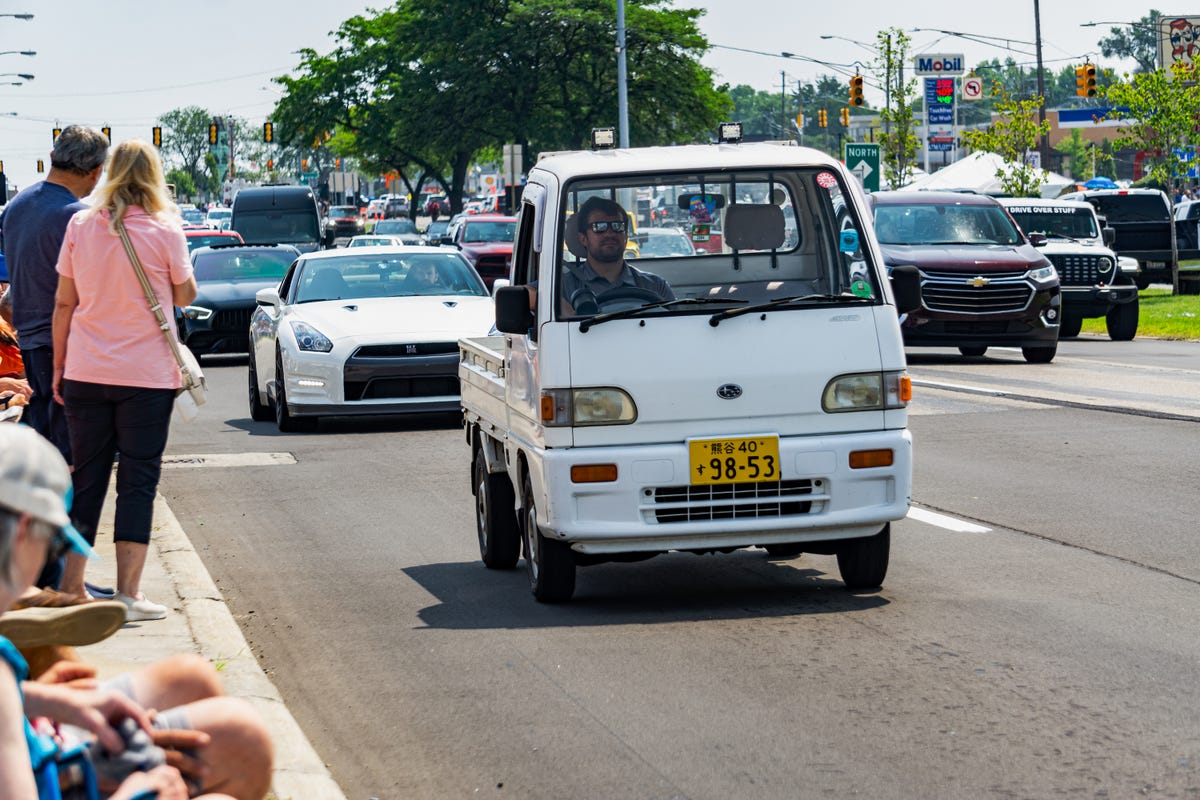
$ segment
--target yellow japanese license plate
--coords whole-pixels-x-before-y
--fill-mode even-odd
[[[780,481],[779,448],[777,435],[754,437],[689,440],[690,480],[691,485]]]

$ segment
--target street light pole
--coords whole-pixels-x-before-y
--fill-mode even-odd
[[[628,118],[627,73],[625,27],[625,0],[617,0],[617,37],[619,120],[619,144],[621,148],[629,148],[629,122]]]

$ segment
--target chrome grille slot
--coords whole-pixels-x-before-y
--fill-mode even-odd
[[[660,523],[667,523],[765,517],[778,517],[808,514],[820,509],[829,496],[825,492],[826,482],[821,479],[797,479],[773,482],[655,487],[647,490],[651,500],[655,520]]]

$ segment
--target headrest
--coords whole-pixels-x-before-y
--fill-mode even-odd
[[[781,247],[785,239],[785,226],[783,210],[778,206],[771,204],[734,203],[725,207],[724,232],[725,244],[735,250],[769,250]]]
[[[564,242],[568,250],[579,259],[583,260],[587,258],[587,252],[579,238],[578,222],[580,214],[572,214],[564,221],[564,232],[563,234]]]

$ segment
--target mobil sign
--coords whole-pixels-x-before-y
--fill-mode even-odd
[[[915,56],[914,60],[917,76],[958,76],[964,74],[964,54],[923,54]]]

